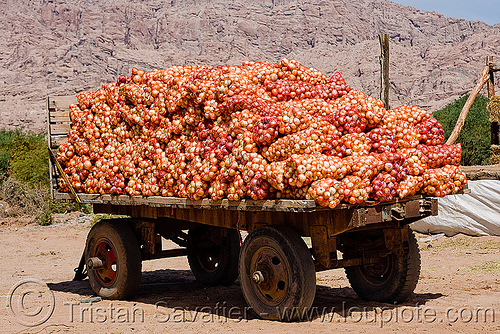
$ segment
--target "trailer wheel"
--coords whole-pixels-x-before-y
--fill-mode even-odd
[[[135,293],[140,283],[141,277],[141,258],[140,249],[136,238],[126,222],[118,220],[101,220],[93,226],[88,235],[86,243],[85,254],[85,261],[91,286],[94,292],[101,297],[111,299],[127,299],[132,297]]]
[[[411,229],[408,228],[409,237],[408,246],[408,251],[399,256],[394,253],[380,259],[377,263],[373,264],[345,268],[346,275],[353,289],[362,300],[369,301],[374,301],[390,303],[394,304],[403,302],[408,299],[413,292],[418,282],[420,271],[420,255],[417,241]],[[360,240],[360,244],[366,241],[374,241],[375,237],[383,238],[383,233],[366,235],[367,240]],[[350,257],[349,252],[345,256]]]
[[[240,248],[240,236],[238,230],[212,227],[202,227],[189,230],[188,260],[191,270],[198,281],[204,284],[211,285],[231,285],[236,279],[238,275],[238,260]]]
[[[297,232],[286,226],[278,226],[274,227],[266,226],[255,230],[247,236],[240,253],[239,273],[242,290],[248,305],[253,308],[255,313],[262,318],[270,320],[293,321],[306,314],[312,305],[316,290],[316,279],[313,259],[306,245]]]

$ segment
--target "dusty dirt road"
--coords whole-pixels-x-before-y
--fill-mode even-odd
[[[46,227],[14,221],[0,221],[0,287],[3,303],[0,314],[0,331],[4,333],[161,333],[211,333],[215,332],[278,333],[286,332],[313,333],[330,333],[336,331],[347,333],[397,332],[402,333],[500,333],[500,237],[470,237],[459,235],[451,238],[443,237],[426,242],[427,235],[418,235],[422,258],[421,276],[414,295],[405,304],[393,305],[361,301],[352,290],[342,269],[317,273],[317,291],[312,311],[303,322],[285,323],[267,321],[256,318],[248,308],[237,282],[230,287],[206,287],[196,282],[189,269],[186,258],[163,259],[144,262],[142,283],[135,299],[131,301],[113,301],[105,300],[87,303],[94,295],[87,280],[73,282],[73,269],[78,263],[90,225],[89,219],[74,216],[68,221],[59,217],[59,223]]]

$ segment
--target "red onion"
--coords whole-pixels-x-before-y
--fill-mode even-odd
[[[144,71],[134,67],[129,76],[121,76],[114,82],[105,84],[95,92],[77,93],[77,104],[70,106],[70,116],[73,123],[68,135],[68,141],[59,147],[58,159],[76,191],[86,193],[177,196],[198,200],[204,198],[238,200],[247,197],[255,199],[280,198],[312,198],[321,206],[336,207],[341,200],[353,204],[361,204],[370,197],[377,201],[390,201],[397,192],[402,199],[419,191],[435,197],[460,190],[467,181],[458,167],[461,155],[460,145],[439,145],[443,139],[442,127],[431,115],[416,107],[404,106],[386,112],[380,100],[350,88],[338,72],[329,77],[294,60],[284,59],[277,63],[245,61],[241,66],[176,66],[162,70]],[[69,191],[67,185],[59,179],[58,184],[61,191]]]
[[[371,182],[372,190],[370,196],[377,201],[382,202],[391,201],[397,193],[397,189],[398,185],[395,178],[391,174],[385,173],[381,173],[376,176]]]
[[[427,145],[438,145],[443,142],[445,138],[444,135],[444,131],[441,125],[437,120],[433,118],[429,118],[429,119],[421,122],[416,125],[416,129],[419,133],[421,137],[420,143]]]

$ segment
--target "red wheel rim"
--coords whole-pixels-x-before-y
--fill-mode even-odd
[[[103,261],[103,267],[95,270],[96,276],[99,280],[103,286],[111,286],[114,282],[116,278],[117,274],[118,266],[116,258],[116,252],[112,244],[106,239],[102,239],[97,242],[93,256],[97,257]]]

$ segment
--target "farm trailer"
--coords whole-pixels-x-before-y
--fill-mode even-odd
[[[406,301],[416,287],[420,272],[420,256],[417,241],[408,225],[415,221],[438,213],[437,199],[419,195],[386,203],[362,206],[340,205],[334,209],[318,206],[314,200],[245,200],[237,201],[204,199],[197,201],[178,197],[113,195],[107,194],[65,193],[58,190],[57,180],[65,175],[55,159],[59,145],[65,142],[71,125],[68,106],[76,101],[74,97],[48,97],[48,140],[50,155],[51,197],[58,201],[76,201],[93,205],[93,212],[129,216],[125,218],[101,220],[92,227],[88,234],[81,262],[74,278],[82,279],[87,276],[94,292],[101,297],[112,299],[131,299],[140,284],[142,261],[169,257],[186,256],[194,276],[199,282],[210,285],[230,285],[239,277],[242,292],[248,304],[260,317],[273,320],[294,319],[312,306],[316,290],[316,271],[344,268],[352,288],[362,300],[395,303]],[[161,237],[172,241],[180,247],[172,249],[162,249]],[[248,235],[242,244],[240,231],[247,231]],[[303,237],[310,237],[312,247],[308,247]]]

